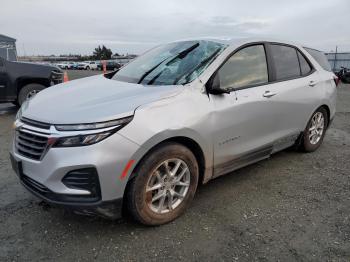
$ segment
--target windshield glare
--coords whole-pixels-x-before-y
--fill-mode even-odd
[[[200,40],[198,41],[187,41],[172,43],[160,46],[157,47],[147,52],[122,68],[113,76],[114,80],[133,83],[137,83],[145,85],[173,85],[189,83],[199,76],[204,70],[226,47],[226,46],[220,43],[209,41]]]

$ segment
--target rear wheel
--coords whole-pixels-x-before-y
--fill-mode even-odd
[[[309,121],[303,133],[302,138],[300,145],[300,147],[303,151],[308,152],[312,152],[316,150],[322,144],[328,124],[328,116],[327,112],[325,108],[321,107],[314,112]]]
[[[31,98],[41,91],[46,88],[45,86],[38,84],[29,84],[25,86],[20,90],[18,97],[18,104],[21,105],[22,105],[24,101]]]
[[[135,177],[129,182],[127,190],[127,205],[129,212],[135,220],[146,225],[158,225],[167,223],[179,217],[187,208],[190,204],[194,196],[198,182],[198,165],[195,157],[189,149],[177,143],[167,143],[155,150],[143,160],[135,172]]]

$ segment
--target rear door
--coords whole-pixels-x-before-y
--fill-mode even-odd
[[[271,84],[265,88],[260,89],[260,95],[266,99],[272,108],[271,114],[274,119],[276,128],[274,146],[275,152],[293,144],[297,137],[304,128],[312,112],[320,102],[315,92],[320,82],[318,74],[312,67],[310,63],[300,50],[293,46],[276,43],[271,43],[267,45],[267,51],[272,71]]]

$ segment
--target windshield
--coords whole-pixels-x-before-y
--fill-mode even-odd
[[[198,40],[200,41],[187,41],[172,43],[160,46],[157,47],[147,52],[122,68],[114,75],[112,79],[125,82],[136,83],[146,85],[168,85],[185,84],[190,82],[199,76],[204,70],[226,47],[225,45],[211,41]]]

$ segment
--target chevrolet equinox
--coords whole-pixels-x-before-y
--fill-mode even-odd
[[[94,76],[57,85],[44,90],[24,103],[17,114],[14,126],[15,132],[10,154],[12,165],[21,182],[30,192],[49,203],[66,207],[83,214],[96,214],[110,218],[118,218],[124,209],[138,222],[148,225],[164,224],[180,216],[191,203],[198,185],[242,167],[267,158],[276,152],[292,146],[306,152],[315,151],[322,143],[325,133],[335,114],[337,80],[322,52],[289,42],[255,39],[224,40],[212,39],[201,39],[174,42],[153,48],[117,71],[104,75]]]

